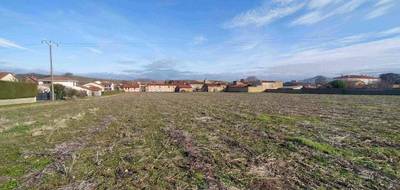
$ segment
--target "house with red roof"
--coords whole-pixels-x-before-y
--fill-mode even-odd
[[[175,91],[178,92],[193,92],[193,89],[191,85],[189,84],[178,84],[176,87]]]
[[[0,81],[6,81],[17,82],[18,80],[15,76],[15,75],[9,72],[0,72]]]
[[[94,86],[83,86],[80,88],[86,89],[86,92],[88,96],[101,96],[102,94],[102,89],[98,87]]]
[[[150,83],[145,86],[145,92],[175,92],[175,90],[177,86],[176,84],[172,84],[156,83]]]
[[[36,77],[32,76],[27,76],[25,77],[24,77],[23,81],[27,83],[31,83],[38,84],[38,79]]]
[[[62,85],[66,87],[72,87],[77,86],[78,81],[74,79],[72,79],[68,77],[56,76],[53,77],[53,82],[54,84],[58,84]],[[38,80],[39,85],[50,85],[52,80],[51,77],[45,77],[47,78],[42,78]]]
[[[83,85],[85,87],[94,87],[99,88],[102,90],[100,91],[105,91],[105,87],[100,83],[95,82],[91,82]]]
[[[141,88],[139,84],[137,83],[124,83],[126,84],[122,84],[121,89],[125,92],[141,92]]]
[[[202,88],[202,91],[205,92],[222,92],[226,89],[227,85],[223,84],[222,84],[216,83],[218,84],[204,84]]]

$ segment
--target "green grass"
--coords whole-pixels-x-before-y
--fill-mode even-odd
[[[314,149],[318,151],[333,155],[338,155],[340,152],[335,148],[328,144],[319,143],[314,141],[313,140],[302,137],[293,137],[295,138],[291,138],[288,140],[293,141],[299,143]]]

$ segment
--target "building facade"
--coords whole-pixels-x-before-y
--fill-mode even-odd
[[[17,82],[18,80],[14,75],[14,74],[7,72],[0,72],[0,81],[4,81]]]
[[[223,92],[226,88],[227,85],[221,84],[204,84],[202,90],[202,91],[207,92]]]
[[[174,91],[179,92],[193,92],[192,86],[189,84],[179,84],[176,86],[176,90]]]
[[[171,84],[147,84],[145,87],[145,91],[148,92],[175,92],[175,90],[177,85]]]
[[[123,84],[121,87],[124,92],[141,92],[141,88],[139,84],[135,83],[131,83],[133,84]]]
[[[78,81],[67,77],[62,77],[54,76],[53,79],[53,83],[55,84],[59,84],[68,87],[72,87],[77,86]],[[39,85],[50,85],[51,83],[51,77],[47,77],[38,80]]]

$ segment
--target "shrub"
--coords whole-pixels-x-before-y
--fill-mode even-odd
[[[329,83],[333,88],[338,88],[342,89],[347,88],[347,85],[345,81],[337,80],[335,80]]]
[[[23,98],[36,97],[37,95],[37,85],[32,83],[14,82],[4,81],[0,81],[0,99],[12,99]]]
[[[64,86],[60,84],[54,84],[54,88],[55,98],[59,100],[64,99],[65,97],[65,86]]]
[[[67,98],[78,97],[82,97],[86,96],[86,93],[84,92],[79,91],[74,89],[68,88],[60,84],[54,84],[54,90],[56,99],[61,100],[65,100]]]
[[[86,93],[82,91],[80,91],[73,89],[69,88],[65,88],[64,90],[65,92],[65,96],[68,97],[85,97],[86,95]]]

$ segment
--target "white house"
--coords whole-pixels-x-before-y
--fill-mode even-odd
[[[6,81],[17,82],[18,80],[12,73],[6,72],[0,72],[0,81]]]
[[[128,92],[141,92],[141,89],[139,84],[137,83],[129,83],[127,84],[123,84],[122,87],[123,91]]]
[[[87,90],[86,92],[88,96],[101,96],[102,94],[102,89],[95,86],[91,86],[87,87],[83,86],[82,88],[83,88]]]
[[[100,84],[96,81],[97,82],[93,82],[85,84],[83,86],[88,88],[93,87],[95,87],[101,89],[102,92],[105,91],[105,87],[103,85],[102,86],[100,81]]]
[[[100,83],[102,84],[100,85],[104,86],[104,90],[107,91],[111,91],[115,90],[115,84],[111,82],[104,81]]]
[[[175,92],[176,86],[177,85],[171,84],[163,84],[151,83],[153,84],[149,84],[145,87],[145,91],[148,92]]]
[[[56,84],[60,84],[67,87],[72,87],[77,86],[77,82],[79,81],[66,77],[53,76],[53,83]],[[51,77],[47,77],[38,80],[39,85],[50,85],[51,83]]]

